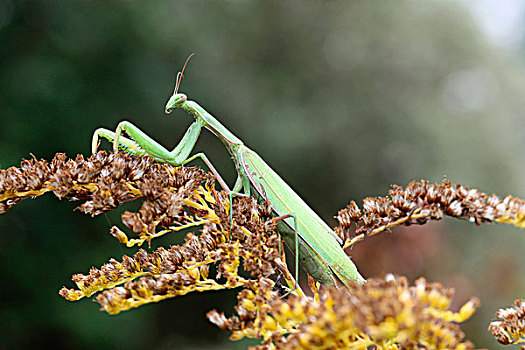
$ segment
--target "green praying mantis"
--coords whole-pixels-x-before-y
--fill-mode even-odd
[[[115,153],[120,148],[133,155],[140,156],[148,155],[157,161],[177,166],[183,165],[197,158],[202,159],[216,177],[221,186],[231,194],[236,194],[249,196],[252,192],[260,199],[269,202],[275,215],[284,218],[278,222],[277,230],[291,251],[295,253],[295,272],[297,281],[299,261],[306,272],[323,285],[328,286],[343,284],[347,285],[351,279],[363,284],[365,280],[359,273],[356,267],[341,247],[341,240],[335,233],[256,152],[247,147],[244,143],[197,103],[188,99],[186,95],[178,92],[183,73],[190,56],[183,67],[182,71],[178,73],[174,92],[164,108],[167,114],[179,108],[189,112],[195,119],[179,143],[173,150],[169,151],[127,120],[120,122],[114,132],[100,127],[94,132],[91,151],[96,152],[100,136],[113,143]],[[220,139],[231,155],[238,175],[232,191],[229,188],[204,153],[189,156],[204,126]],[[122,136],[123,131],[127,133],[129,139]]]

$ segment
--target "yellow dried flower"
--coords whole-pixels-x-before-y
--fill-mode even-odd
[[[220,327],[232,332],[232,339],[239,339],[243,337],[263,337],[265,345],[257,349],[367,349],[373,345],[376,349],[473,349],[472,344],[463,340],[464,334],[455,322],[463,322],[469,318],[479,302],[475,299],[470,300],[458,312],[448,311],[453,291],[445,288],[438,283],[428,283],[423,279],[419,279],[414,286],[409,286],[406,278],[388,275],[384,278],[368,280],[364,285],[353,284],[350,289],[327,288],[321,291],[318,299],[297,295],[292,295],[286,299],[272,297],[256,305],[257,312],[253,312],[252,303],[259,290],[249,293],[240,293],[239,298],[238,317],[227,318],[222,314],[213,311],[208,314],[209,319]],[[242,305],[250,305],[252,312],[248,314]]]

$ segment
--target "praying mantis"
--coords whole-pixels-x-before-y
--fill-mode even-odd
[[[231,194],[249,195],[253,192],[260,199],[269,202],[275,215],[284,218],[278,222],[277,230],[291,251],[296,253],[296,281],[298,276],[298,263],[317,281],[326,286],[340,285],[341,281],[346,286],[352,279],[364,284],[365,280],[359,273],[355,265],[341,247],[341,240],[335,233],[256,152],[247,147],[244,143],[197,103],[188,99],[186,95],[178,92],[183,73],[190,56],[186,61],[182,71],[178,73],[175,89],[164,110],[168,114],[179,108],[191,114],[195,120],[176,147],[169,151],[127,120],[120,122],[115,132],[101,127],[94,132],[92,142],[92,152],[96,152],[101,137],[113,143],[115,153],[120,148],[133,155],[140,156],[148,155],[157,161],[177,166],[181,166],[197,158],[201,158],[215,176],[221,186]],[[203,152],[190,156],[203,127],[209,130],[220,139],[232,157],[238,176],[232,191]],[[123,131],[127,132],[128,138],[122,136]]]

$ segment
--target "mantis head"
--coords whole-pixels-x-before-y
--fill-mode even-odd
[[[179,108],[185,103],[187,99],[186,95],[182,93],[177,93],[183,76],[183,73],[189,60],[194,54],[193,52],[187,59],[181,71],[177,75],[175,88],[173,94],[166,105],[165,110],[166,114],[171,113],[174,109]]]
[[[174,93],[170,98],[166,105],[165,109],[165,113],[167,114],[171,113],[174,109],[179,108],[186,102],[187,98],[186,94],[180,93]]]

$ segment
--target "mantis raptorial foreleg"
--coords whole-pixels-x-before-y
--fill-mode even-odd
[[[97,129],[93,135],[92,146],[92,151],[95,152],[98,146],[98,141],[99,137],[103,137],[109,140],[113,143],[113,149],[115,152],[120,148],[130,153],[134,154],[140,152],[144,155],[147,154],[156,160],[168,163],[176,166],[180,166],[186,161],[196,142],[200,134],[202,127],[202,122],[196,121],[189,127],[183,138],[173,150],[169,151],[133,124],[126,121],[119,123],[115,132],[105,129]],[[122,131],[125,131],[129,136],[131,140],[122,137]]]
[[[176,166],[183,165],[199,157],[209,168],[212,173],[216,176],[219,183],[225,191],[231,192],[228,186],[204,153],[198,153],[190,157],[188,157],[193,149],[198,138],[203,125],[202,121],[195,121],[188,129],[184,136],[176,147],[171,151],[169,151],[130,122],[124,121],[119,123],[115,132],[102,128],[97,129],[93,135],[92,142],[92,153],[97,151],[100,137],[104,138],[112,142],[114,151],[118,151],[119,148],[133,155],[140,156],[147,155],[159,162],[164,162]],[[131,139],[126,138],[121,135],[123,130],[129,135]]]
[[[298,287],[297,286],[299,281],[299,240],[297,226],[297,218],[295,214],[286,214],[273,219],[278,221],[283,220],[287,218],[292,218],[294,222],[295,244],[294,252],[295,258],[295,285],[294,289]],[[279,252],[282,249],[280,248]]]
[[[147,152],[142,148],[134,141],[124,137],[119,140],[120,148],[130,154],[137,156],[142,156],[147,155]],[[104,138],[108,140],[113,143],[113,141],[115,138],[115,133],[110,130],[102,128],[98,128],[94,133],[92,139],[92,154],[96,153],[99,145],[99,139]]]

